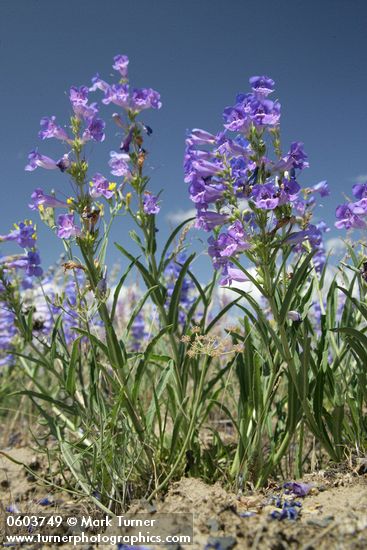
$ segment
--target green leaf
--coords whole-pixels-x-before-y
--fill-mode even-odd
[[[222,309],[219,312],[208,325],[205,331],[205,334],[208,334],[212,328],[214,328],[222,317],[235,305],[238,303],[241,298],[239,297],[229,303]]]
[[[75,393],[76,383],[76,368],[78,360],[80,357],[80,348],[79,344],[82,337],[78,337],[73,343],[71,355],[69,364],[67,370],[67,375],[65,385],[67,392],[73,397]]]
[[[167,253],[169,248],[171,244],[174,240],[176,236],[183,227],[187,224],[195,219],[195,217],[192,217],[179,224],[171,234],[166,242],[165,247],[164,245],[163,249],[160,262],[158,268],[158,272],[160,275],[163,271],[165,267],[165,262],[169,263],[169,262],[171,258],[166,258]]]
[[[135,264],[136,260],[134,259],[130,264],[120,279],[115,289],[111,311],[111,315],[110,316],[112,321],[114,320],[115,314],[120,292],[125,281],[131,270]]]
[[[178,320],[179,306],[180,297],[184,278],[191,263],[195,256],[195,254],[191,254],[187,259],[182,266],[171,296],[168,314],[168,323],[173,325],[173,331],[175,331],[177,327]]]
[[[148,430],[151,431],[153,424],[155,415],[157,414],[156,407],[172,375],[174,366],[173,361],[171,361],[169,365],[163,370],[154,391],[155,392],[155,396],[152,400],[146,414],[146,425]]]
[[[292,279],[283,300],[283,303],[279,315],[279,323],[284,324],[288,311],[290,310],[294,299],[297,295],[297,291],[298,287],[302,286],[309,273],[312,269],[311,260],[315,253],[313,250],[310,254],[308,254],[301,265],[293,275]]]
[[[42,400],[54,405],[58,408],[67,412],[72,415],[78,414],[76,409],[75,406],[70,406],[65,404],[65,402],[55,399],[48,395],[44,393],[39,393],[34,391],[28,390],[22,390],[13,393],[12,395],[27,395],[28,397],[35,398]]]
[[[145,303],[149,297],[158,287],[159,286],[155,285],[147,290],[143,297],[139,300],[137,304],[134,308],[131,314],[130,319],[127,325],[126,331],[126,335],[128,335],[137,315],[139,314]]]

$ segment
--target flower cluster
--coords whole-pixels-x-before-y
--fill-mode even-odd
[[[14,225],[14,229],[5,235],[0,235],[0,242],[16,242],[21,248],[25,249],[25,253],[2,257],[0,259],[0,268],[4,273],[14,269],[16,270],[21,269],[27,277],[36,276],[38,277],[42,275],[41,260],[36,248],[36,241],[37,237],[36,233],[36,229],[31,220],[27,220]]]
[[[105,95],[101,102],[107,105],[112,103],[130,112],[134,115],[141,111],[149,108],[158,109],[161,107],[160,94],[156,91],[150,88],[134,88],[130,89],[128,82],[128,68],[129,60],[126,55],[116,55],[114,59],[113,69],[120,73],[121,78],[119,83],[110,85],[106,81],[102,80],[98,73],[92,80],[92,86],[89,91],[101,90]]]
[[[124,182],[131,182],[139,194],[143,193],[143,213],[148,214],[157,214],[160,209],[156,197],[137,184],[137,175],[139,176],[145,160],[145,151],[142,146],[143,142],[143,134],[151,135],[152,129],[136,119],[137,115],[142,111],[150,108],[155,109],[160,109],[162,105],[159,93],[151,88],[131,88],[128,79],[128,68],[129,60],[126,55],[116,55],[114,59],[113,69],[120,73],[120,81],[116,84],[110,84],[100,78],[99,74],[92,78],[92,84],[90,91],[100,90],[104,95],[102,103],[106,105],[113,104],[122,109],[122,113],[113,113],[112,117],[117,126],[124,130],[119,152],[111,150],[109,165],[113,176],[124,178]],[[138,174],[134,173],[133,160],[138,168]]]
[[[285,156],[281,154],[279,132],[280,104],[268,97],[274,90],[274,81],[266,76],[250,78],[251,93],[237,95],[235,106],[227,107],[223,112],[225,130],[215,135],[200,129],[193,129],[186,140],[185,165],[185,181],[189,186],[190,197],[197,209],[196,227],[214,233],[209,239],[209,253],[216,269],[222,268],[222,284],[229,284],[233,281],[244,281],[243,273],[234,267],[230,259],[242,253],[252,254],[260,243],[270,243],[277,239],[279,243],[285,234],[279,235],[279,229],[288,227],[288,245],[307,241],[320,252],[319,264],[322,264],[321,229],[309,224],[310,210],[315,201],[314,194],[319,193],[322,197],[329,193],[327,183],[323,182],[302,191],[297,179],[297,173],[308,167],[307,157],[301,142],[293,142]],[[275,157],[271,158],[268,141],[274,145]],[[302,231],[295,234],[290,231],[296,223]],[[235,137],[229,132],[236,132]]]
[[[65,240],[79,238],[97,239],[97,224],[104,211],[99,201],[103,199],[108,202],[111,215],[115,215],[124,204],[127,210],[130,204],[128,199],[122,195],[122,189],[128,181],[144,198],[139,204],[143,214],[155,214],[159,212],[158,198],[145,191],[146,181],[137,188],[137,183],[145,158],[145,151],[142,147],[143,140],[142,133],[151,135],[152,129],[135,119],[142,110],[150,108],[159,109],[161,105],[159,93],[150,88],[130,88],[127,71],[129,60],[125,55],[119,55],[114,58],[113,68],[119,73],[120,81],[116,84],[109,84],[96,75],[92,80],[92,86],[71,87],[69,97],[73,112],[68,130],[57,124],[55,116],[42,118],[39,136],[42,140],[53,138],[62,142],[67,150],[57,161],[40,153],[37,149],[30,152],[25,170],[32,171],[39,167],[50,170],[59,170],[70,175],[74,184],[73,189],[76,195],[65,200],[58,199],[53,193],[48,194],[38,187],[32,194],[30,208],[39,211],[42,219],[51,227],[56,228],[56,235]],[[89,95],[97,90],[104,92],[103,105],[114,104],[123,109],[122,114],[114,113],[112,117],[116,124],[123,129],[123,137],[119,153],[111,150],[109,164],[113,177],[122,178],[121,182],[111,181],[99,172],[94,174],[90,180],[87,176],[88,163],[83,153],[83,148],[89,141],[102,142],[105,138],[105,122],[98,117],[99,108],[96,102],[90,102]],[[54,208],[66,209],[66,213],[61,213],[55,219]],[[77,213],[80,217],[80,224],[75,217]]]
[[[335,222],[335,226],[339,229],[344,228],[348,230],[353,228],[358,229],[363,229],[367,228],[366,218],[367,220],[367,183],[359,183],[354,185],[352,189],[353,195],[358,200],[354,202],[350,202],[337,206],[336,213],[337,222]]]

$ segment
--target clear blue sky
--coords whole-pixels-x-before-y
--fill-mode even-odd
[[[168,229],[166,218],[170,212],[192,208],[183,179],[182,163],[186,128],[199,127],[215,132],[221,128],[223,107],[233,103],[235,93],[248,89],[248,78],[255,74],[267,74],[276,81],[276,94],[282,105],[282,132],[284,149],[294,140],[304,141],[311,167],[303,175],[302,183],[307,186],[327,178],[333,195],[325,200],[324,217],[329,224],[333,224],[336,204],[343,201],[342,193],[348,193],[357,176],[367,173],[367,49],[366,45],[367,3],[363,0],[186,0],[0,0],[1,121],[0,130],[0,155],[2,172],[0,233],[6,233],[13,222],[31,215],[27,206],[31,192],[36,187],[60,190],[68,194],[66,176],[39,169],[32,174],[24,172],[28,152],[38,145],[43,154],[56,155],[62,150],[57,142],[37,140],[41,116],[56,115],[59,123],[66,124],[70,111],[67,93],[71,85],[89,84],[92,76],[98,72],[109,81],[113,56],[121,52],[130,58],[130,78],[135,86],[151,86],[161,92],[163,106],[160,111],[148,113],[144,119],[155,129],[149,144],[153,192],[164,189],[160,236],[166,236]],[[41,229],[39,242],[45,265],[56,259],[62,244],[45,229]],[[115,142],[94,146],[92,169],[108,174],[108,150],[119,147],[117,137]],[[123,222],[115,231],[113,237],[126,243],[126,226]],[[117,253],[111,251],[110,260],[118,259]]]

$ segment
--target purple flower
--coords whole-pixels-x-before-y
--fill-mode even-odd
[[[215,144],[216,140],[216,136],[204,130],[198,129],[193,129],[186,140],[186,144],[191,146],[192,145],[196,145]]]
[[[204,179],[198,179],[193,180],[189,187],[189,191],[191,200],[196,204],[197,208],[203,209],[207,208],[210,203],[213,203],[222,198],[224,187],[222,184],[212,185],[207,185]]]
[[[36,210],[42,207],[56,208],[57,207],[67,207],[68,205],[64,202],[57,199],[53,196],[44,194],[43,190],[40,188],[36,188],[31,196],[33,203],[29,204],[30,210]]]
[[[74,86],[70,88],[70,100],[73,106],[76,105],[84,105],[88,103],[88,97],[89,91],[88,87],[84,86],[82,86],[78,88]]]
[[[367,183],[362,183],[364,184],[355,184],[352,189],[353,194],[356,198],[360,199],[365,198],[367,197]]]
[[[92,121],[96,116],[98,112],[98,108],[96,103],[93,103],[89,105],[82,105],[84,104],[79,105],[75,108],[74,109],[76,115],[81,118],[88,122]]]
[[[127,56],[125,55],[118,55],[114,57],[114,63],[112,67],[117,71],[119,71],[123,78],[127,78],[128,72],[128,68],[129,60]]]
[[[236,99],[237,103],[232,107],[227,107],[224,111],[223,115],[225,123],[224,127],[232,131],[240,131],[246,133],[252,124],[258,127],[273,127],[278,125],[280,117],[280,103],[271,101],[260,95],[248,94],[238,94]]]
[[[319,246],[322,242],[322,235],[320,230],[316,225],[310,224],[307,229],[300,231],[292,233],[285,239],[285,243],[293,246],[302,243],[307,239],[313,247]]]
[[[251,199],[254,203],[256,207],[260,209],[271,210],[275,209],[279,204],[280,200],[278,191],[273,183],[269,183],[265,184],[257,184],[253,186],[251,194]]]
[[[40,266],[41,262],[40,257],[38,253],[33,251],[29,251],[27,257],[27,261],[26,272],[27,276],[35,276],[39,277],[42,275],[43,271],[41,267]]]
[[[346,203],[348,204],[339,205],[336,210],[336,217],[338,220],[334,226],[340,229],[344,228],[348,230],[352,228],[362,229],[367,227],[366,222],[360,218],[360,215],[366,214],[366,209],[356,203]]]
[[[21,222],[17,225],[15,225],[15,229],[13,230],[7,235],[0,236],[0,241],[15,241],[23,248],[33,248],[37,237],[35,228],[31,222]]]
[[[27,255],[21,256],[18,255],[5,257],[0,259],[0,264],[6,269],[24,269],[27,276],[41,276],[43,272],[40,266],[41,261],[38,253],[34,251],[29,251]]]
[[[274,91],[275,81],[270,78],[266,76],[254,76],[248,79],[253,91],[265,96],[268,95]]]
[[[247,241],[248,237],[244,231],[243,226],[241,222],[237,220],[228,228],[227,233],[221,233],[217,239],[216,243],[217,247],[217,251],[221,257],[230,257],[251,247],[251,244]]]
[[[107,105],[111,103],[115,104],[125,109],[129,109],[129,86],[126,84],[114,84],[110,86],[105,90],[105,96],[103,100],[102,98],[102,103]]]
[[[110,155],[111,158],[109,162],[109,166],[111,167],[111,173],[116,176],[120,176],[124,177],[130,175],[130,171],[128,163],[130,159],[129,155],[125,153],[118,153],[111,150]]]
[[[311,189],[314,192],[318,192],[322,198],[330,195],[330,192],[327,181],[325,180],[314,185]]]
[[[297,169],[301,170],[309,167],[309,163],[307,161],[307,154],[305,153],[303,148],[304,144],[301,142],[292,142],[290,149],[286,156],[282,158],[280,162],[274,167],[279,170],[284,170]]]
[[[38,134],[41,140],[51,138],[55,138],[60,140],[69,142],[71,141],[65,130],[59,126],[55,123],[56,119],[55,115],[50,117],[42,117],[40,124],[42,129]]]
[[[238,131],[242,131],[246,132],[248,130],[251,123],[251,119],[244,109],[235,106],[235,107],[230,106],[224,109],[223,116],[225,122],[224,127],[234,132]]]
[[[78,118],[82,118],[87,121],[90,121],[95,118],[95,117],[98,112],[98,108],[96,103],[88,104],[88,98],[89,88],[85,86],[81,86],[80,88],[72,87],[70,90],[70,100],[75,114]]]
[[[29,153],[28,158],[28,163],[25,168],[26,171],[34,171],[37,167],[41,167],[45,169],[52,170],[58,168],[57,162],[54,160],[44,155],[42,155],[36,150],[34,150]]]
[[[88,126],[84,132],[82,137],[83,141],[87,141],[91,139],[97,142],[103,142],[105,138],[104,130],[106,125],[102,119],[96,118],[92,118],[89,122]]]
[[[286,482],[288,483],[284,483],[283,487],[288,493],[292,493],[295,495],[303,497],[307,495],[311,489],[312,485],[306,483],[298,482]]]
[[[12,505],[6,507],[6,511],[9,513],[19,514],[20,512],[20,511],[16,504],[12,504]]]
[[[131,328],[132,346],[135,351],[138,351],[142,349],[142,345],[143,341],[148,339],[149,334],[146,330],[146,325],[144,317],[141,310],[136,316],[134,320]]]
[[[93,92],[97,90],[98,89],[104,92],[106,92],[110,85],[99,77],[99,75],[97,72],[96,76],[91,79],[92,81],[92,87],[89,88],[89,91]]]
[[[57,236],[63,239],[80,236],[81,232],[80,228],[75,225],[74,214],[69,214],[63,214],[59,215],[58,220],[58,225]]]
[[[135,112],[139,112],[147,108],[160,109],[162,105],[160,98],[160,94],[156,91],[150,88],[143,88],[141,89],[133,89],[130,106],[131,110]]]
[[[238,268],[233,267],[229,262],[228,264],[223,267],[222,273],[222,277],[220,283],[222,286],[231,285],[234,281],[237,282],[244,282],[248,281],[248,280],[244,273]]]
[[[146,214],[158,214],[160,210],[160,207],[157,202],[158,198],[151,194],[147,192],[144,193],[143,202],[143,209]]]
[[[225,168],[221,163],[216,163],[205,160],[200,160],[198,161],[193,161],[192,166],[197,176],[204,178],[218,174]]]
[[[109,183],[107,179],[102,175],[100,173],[96,173],[92,179],[90,183],[90,189],[89,191],[92,198],[97,198],[102,196],[108,199],[114,197],[116,184]]]
[[[300,190],[300,186],[294,178],[289,178],[291,179],[286,179],[282,180],[280,187],[280,200],[279,205],[282,205],[288,202],[293,202],[295,201]]]
[[[15,314],[11,311],[6,308],[4,303],[0,308],[0,352],[8,352],[12,350],[14,337],[18,333],[15,325]],[[8,354],[5,358],[9,358]]]
[[[210,231],[216,226],[225,224],[228,220],[228,215],[215,212],[211,211],[198,211],[195,227],[203,229],[206,231]]]

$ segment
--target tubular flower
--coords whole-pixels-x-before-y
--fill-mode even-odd
[[[68,239],[73,237],[77,237],[81,235],[81,229],[75,225],[74,214],[60,214],[57,221],[58,225],[57,236],[63,239]]]
[[[35,246],[35,242],[37,238],[36,229],[31,221],[26,220],[25,222],[21,222],[14,225],[15,228],[6,235],[0,236],[0,241],[15,241],[23,248],[32,248]]]
[[[111,199],[115,193],[116,184],[108,182],[108,181],[104,176],[97,172],[90,183],[90,187],[89,192],[92,198],[97,198],[102,196],[107,199]]]
[[[32,202],[28,207],[32,210],[37,210],[43,208],[51,208],[62,207],[66,208],[68,207],[67,203],[59,200],[54,197],[55,196],[45,194],[41,188],[36,188],[31,196]]]

